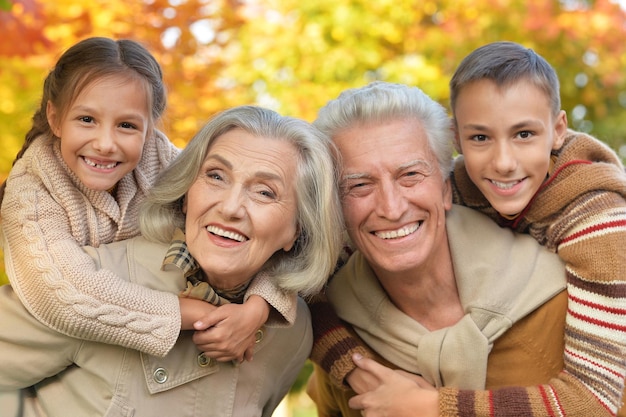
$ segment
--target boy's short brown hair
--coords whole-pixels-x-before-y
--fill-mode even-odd
[[[454,74],[450,82],[450,104],[452,113],[455,113],[455,102],[463,87],[475,81],[486,79],[492,80],[499,86],[506,86],[521,80],[528,80],[545,92],[549,100],[553,115],[557,115],[561,109],[559,81],[555,70],[544,58],[532,50],[514,42],[500,41],[484,45],[476,49],[463,59]]]

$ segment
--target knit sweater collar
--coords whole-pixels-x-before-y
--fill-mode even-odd
[[[557,256],[538,246],[532,238],[501,229],[490,220],[475,211],[455,205],[447,216],[448,236],[460,299],[466,315],[454,326],[431,332],[396,308],[387,297],[361,253],[357,251],[343,268],[332,278],[327,294],[340,318],[352,324],[361,338],[384,358],[408,371],[419,374],[436,386],[451,385],[468,389],[483,389],[485,383],[487,357],[495,339],[519,320],[565,288],[563,264]],[[475,240],[480,235],[480,246]]]
[[[615,152],[602,142],[584,133],[568,130],[563,146],[553,155],[553,160],[548,177],[527,206],[511,223],[503,219],[501,223],[519,231],[524,224],[541,221],[566,209],[576,196],[581,196],[591,190],[612,191],[626,197],[626,173],[622,164]],[[466,171],[462,154],[455,161],[454,172],[451,178],[453,184],[454,202],[480,211],[495,219],[499,216],[477,187],[473,183]]]

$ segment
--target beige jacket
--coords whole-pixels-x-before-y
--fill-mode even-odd
[[[306,305],[299,299],[296,323],[288,328],[265,327],[263,339],[257,345],[253,361],[236,366],[231,363],[217,363],[204,357],[192,342],[190,332],[184,332],[168,355],[161,358],[117,346],[79,340],[62,335],[41,324],[26,311],[10,287],[5,285],[0,290],[0,391],[33,386],[34,398],[27,398],[24,414],[10,414],[4,406],[14,400],[11,393],[0,394],[0,408],[5,415],[61,417],[84,416],[128,417],[179,416],[269,416],[290,388],[309,354],[312,343],[310,316]],[[140,237],[103,246],[91,253],[98,265],[106,265],[126,280],[155,289],[177,293],[186,285],[181,272],[176,270],[161,271],[159,267],[168,245],[154,244]]]

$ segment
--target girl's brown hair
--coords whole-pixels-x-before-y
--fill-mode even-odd
[[[161,69],[158,63],[148,50],[136,41],[128,40],[117,40],[101,37],[92,37],[81,41],[69,48],[60,58],[53,69],[49,73],[44,82],[42,98],[39,108],[33,116],[31,128],[26,135],[24,144],[17,154],[13,164],[21,158],[32,143],[39,137],[52,137],[53,135],[47,116],[47,106],[49,101],[57,110],[60,118],[64,116],[75,99],[88,85],[101,78],[116,75],[124,75],[144,81],[151,111],[151,127],[160,118],[166,108],[166,93]],[[6,180],[0,187],[0,204],[2,201],[6,185]]]

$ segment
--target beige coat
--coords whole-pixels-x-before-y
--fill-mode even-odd
[[[263,339],[258,343],[253,360],[237,366],[230,363],[217,363],[204,357],[191,341],[191,332],[184,332],[168,355],[161,358],[120,347],[70,338],[44,327],[26,311],[8,285],[0,288],[0,391],[34,385],[35,398],[27,399],[23,417],[42,416],[52,417],[121,416],[127,417],[180,416],[269,416],[290,388],[309,354],[312,343],[310,316],[306,305],[299,299],[296,323],[290,328],[265,328]],[[104,246],[91,253],[99,264],[107,266],[131,282],[157,289],[177,293],[186,284],[179,270],[160,271],[160,264],[168,247],[137,238]],[[0,407],[11,402],[11,394],[0,395]],[[42,407],[46,412],[40,415],[33,406]],[[51,377],[37,384],[46,376]]]

